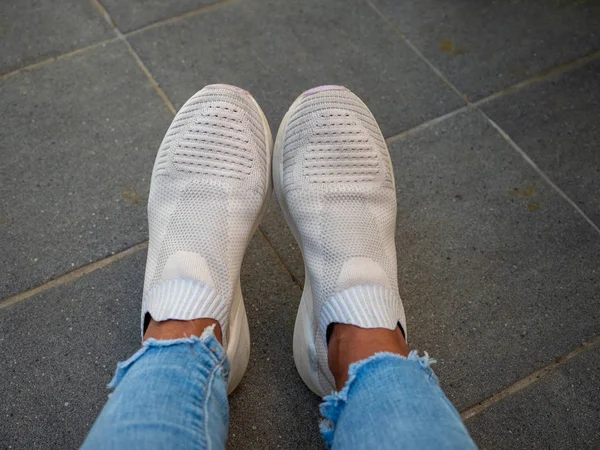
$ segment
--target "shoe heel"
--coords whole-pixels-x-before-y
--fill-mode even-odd
[[[296,319],[293,340],[293,352],[295,365],[300,376],[306,385],[317,395],[324,396],[324,392],[320,385],[318,378],[318,365],[314,340],[313,315],[313,307],[312,290],[309,281],[307,277]]]
[[[227,355],[230,362],[230,372],[228,386],[228,394],[231,394],[239,384],[243,377],[249,361],[250,351],[250,334],[247,316],[242,296],[240,282],[238,281],[236,288],[232,305],[232,313],[230,317],[229,333],[228,335],[229,339],[227,347]]]

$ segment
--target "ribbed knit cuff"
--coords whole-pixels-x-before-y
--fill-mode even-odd
[[[218,321],[222,330],[226,330],[229,313],[229,305],[216,293],[215,289],[200,281],[188,279],[173,279],[160,282],[153,286],[144,299],[142,307],[142,321],[146,313],[150,314],[155,321],[162,321],[170,319],[181,320],[191,320],[201,318],[210,318]]]
[[[327,327],[332,323],[341,323],[355,325],[364,328],[380,328],[395,329],[399,322],[405,334],[406,332],[405,315],[401,300],[397,293],[385,287],[370,285],[358,285],[339,292],[329,298],[321,309],[319,324],[320,330],[325,336]]]

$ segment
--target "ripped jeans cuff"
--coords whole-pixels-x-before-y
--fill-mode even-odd
[[[224,376],[228,377],[229,365],[226,353],[224,349],[217,339],[214,333],[215,324],[206,327],[200,337],[193,335],[189,337],[169,340],[159,340],[152,338],[144,341],[141,348],[134,354],[126,360],[118,363],[114,376],[107,387],[112,390],[116,388],[134,363],[147,354],[150,350],[170,347],[181,346],[199,347],[199,351],[206,355],[215,365],[219,364],[223,366],[225,370]]]
[[[430,358],[426,351],[420,358],[417,351],[413,349],[407,357],[388,352],[379,352],[368,358],[357,362],[350,365],[348,373],[349,377],[343,388],[339,391],[325,396],[320,406],[320,411],[323,418],[320,425],[320,430],[328,448],[332,445],[337,422],[348,401],[351,390],[357,378],[362,376],[366,373],[376,370],[381,367],[392,364],[398,364],[400,360],[404,364],[417,365],[420,370],[426,378],[436,385],[439,385],[439,381],[430,366],[436,362],[435,360]]]

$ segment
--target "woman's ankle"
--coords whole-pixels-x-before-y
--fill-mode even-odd
[[[332,329],[328,344],[328,361],[330,369],[335,379],[337,390],[342,389],[348,378],[348,369],[351,364],[368,358],[379,352],[387,352],[396,353],[403,356],[408,356],[409,350],[403,335],[399,327],[394,330],[379,328],[366,329],[351,325],[334,323]]]
[[[143,338],[144,341],[151,338],[159,340],[167,340],[184,338],[192,336],[201,336],[204,331],[208,326],[215,325],[214,332],[216,338],[222,345],[222,330],[217,320],[206,318],[202,318],[187,321],[177,320],[167,320],[159,322],[151,319]]]

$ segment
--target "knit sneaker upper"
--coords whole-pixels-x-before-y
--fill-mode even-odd
[[[395,239],[396,195],[390,158],[383,136],[372,114],[360,99],[343,87],[322,87],[307,92],[300,98],[290,112],[284,135],[282,182],[285,199],[293,224],[296,228],[313,294],[315,343],[321,380],[333,386],[333,379],[327,365],[326,328],[332,322],[353,324],[365,328],[380,327],[394,329],[399,322],[406,331],[404,313],[398,291]]]
[[[149,232],[150,236],[143,297],[142,322],[148,312],[155,320],[177,319],[188,320],[203,317],[214,318],[220,322],[222,330],[226,333],[229,308],[238,279],[243,256],[265,200],[270,181],[269,140],[260,111],[248,93],[232,86],[212,85],[203,89],[189,99],[177,114],[163,140],[154,165],[148,206]]]

